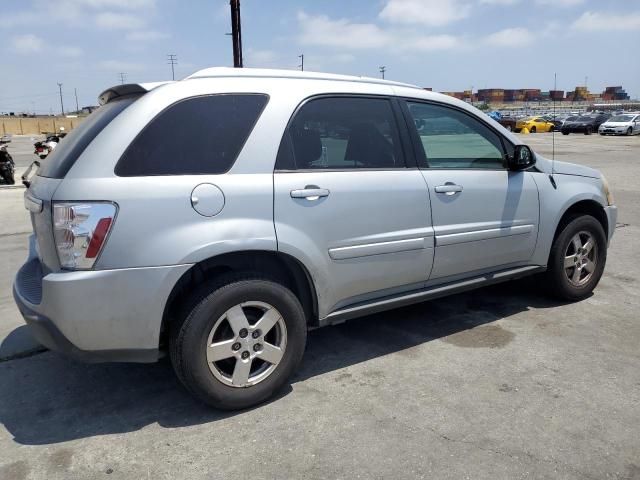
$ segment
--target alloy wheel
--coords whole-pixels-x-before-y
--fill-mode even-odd
[[[564,262],[564,270],[568,280],[571,285],[580,287],[586,284],[592,277],[595,270],[598,259],[598,255],[597,244],[593,235],[585,231],[581,231],[573,236],[568,245],[565,251]]]
[[[249,301],[233,306],[217,319],[208,336],[206,347],[207,364],[213,376],[226,385],[233,387],[248,387],[258,384],[271,375],[283,358],[287,341],[287,332],[284,320],[276,308],[264,302]]]

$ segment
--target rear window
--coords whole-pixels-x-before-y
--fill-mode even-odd
[[[158,115],[147,125],[126,150],[116,166],[115,173],[120,176],[149,176],[166,175],[221,174],[229,170],[237,158],[268,100],[268,96],[259,94],[226,94],[194,97],[173,104]]]
[[[138,95],[119,98],[101,107],[92,113],[77,127],[64,137],[56,147],[41,164],[38,172],[38,176],[61,179],[65,176],[78,158],[95,137],[118,115],[139,97]]]

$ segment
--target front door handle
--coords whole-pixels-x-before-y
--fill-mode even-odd
[[[448,182],[443,185],[437,186],[435,188],[435,193],[443,193],[448,196],[451,196],[463,191],[463,187],[455,184],[451,182]]]
[[[308,185],[304,189],[292,190],[290,194],[292,198],[303,198],[308,200],[313,201],[317,200],[322,197],[327,197],[331,192],[327,189],[321,188],[316,186]]]

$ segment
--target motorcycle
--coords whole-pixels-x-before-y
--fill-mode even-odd
[[[34,154],[38,156],[41,159],[45,159],[56,147],[60,140],[60,137],[57,135],[49,135],[44,142],[39,141],[34,143]]]
[[[0,178],[7,184],[11,185],[15,184],[14,174],[15,170],[15,164],[11,156],[7,151],[6,146],[2,146],[0,149]]]

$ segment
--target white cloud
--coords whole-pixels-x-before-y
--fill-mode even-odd
[[[134,31],[127,34],[125,38],[129,41],[136,42],[143,42],[160,40],[168,38],[170,35],[166,33],[150,30],[144,30],[140,31]]]
[[[598,12],[587,11],[580,16],[572,25],[572,29],[584,31],[610,31],[633,30],[640,30],[640,12],[631,12],[621,15]]]
[[[516,28],[510,28],[495,32],[487,36],[484,40],[488,45],[499,47],[514,47],[512,48],[527,46],[533,43],[535,36],[525,28],[518,27]]]
[[[309,15],[303,12],[298,12],[298,20],[302,30],[300,38],[301,43],[306,45],[327,46],[348,49],[360,49],[379,48],[389,44],[391,40],[390,35],[374,24],[368,23],[353,23],[346,19],[340,19],[334,20],[325,15]]]
[[[464,47],[462,39],[452,35],[425,35],[414,32],[408,32],[404,29],[397,30],[391,29],[384,29],[373,23],[353,23],[345,19],[331,19],[325,15],[314,16],[301,12],[297,15],[301,31],[300,40],[302,44],[307,45],[338,48],[342,50],[363,50],[386,49],[398,52],[443,50]],[[354,60],[351,56],[344,59],[350,61]],[[341,61],[332,57],[331,61]]]
[[[443,26],[464,18],[468,17],[471,11],[471,5],[461,0],[389,0],[380,13],[379,17],[392,23],[407,24],[418,24],[428,26]]]
[[[73,46],[62,46],[55,49],[56,54],[65,57],[77,57],[82,56],[83,52],[81,48]]]
[[[584,0],[536,0],[536,3],[540,5],[547,5],[557,7],[571,7],[579,5],[585,2]]]
[[[19,35],[12,38],[12,42],[13,49],[19,53],[24,54],[38,53],[43,50],[44,44],[43,40],[39,37],[35,35],[31,34],[26,34],[24,35]]]
[[[97,14],[95,19],[96,25],[101,28],[108,29],[121,29],[128,30],[139,29],[143,27],[145,22],[140,18],[131,14],[108,12]]]

